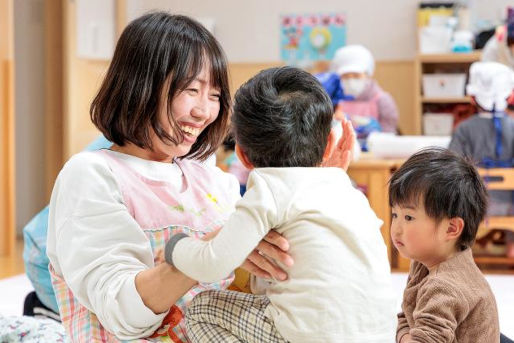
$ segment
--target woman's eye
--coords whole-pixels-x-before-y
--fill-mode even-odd
[[[198,89],[194,88],[188,88],[185,90],[191,93],[196,94],[198,93]]]
[[[212,94],[210,95],[211,99],[218,101],[220,100],[221,96],[221,94],[217,93]]]
[[[408,215],[406,215],[405,218],[406,221],[410,221],[414,219],[414,218]]]

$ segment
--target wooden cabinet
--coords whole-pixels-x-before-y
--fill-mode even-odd
[[[470,104],[471,98],[467,96],[441,97],[426,97],[422,85],[423,74],[446,73],[458,73],[467,75],[471,63],[480,60],[481,55],[481,51],[474,51],[470,53],[427,54],[420,54],[416,56],[415,63],[415,108],[414,113],[415,121],[414,133],[419,135],[423,133],[423,114],[429,112],[437,111],[441,108],[450,108],[454,105],[461,104]]]
[[[484,169],[480,168],[479,171],[480,175],[484,178],[484,183],[489,191],[495,190],[510,191],[514,191],[514,168],[500,168]],[[494,229],[508,230],[514,232],[514,216],[506,214],[503,216],[492,216],[486,217],[479,227],[477,234],[477,239],[485,236]],[[483,268],[487,268],[494,269],[489,266],[495,266],[495,269],[499,267],[508,270],[514,268],[514,256],[509,255],[508,251],[510,242],[506,240],[505,245],[506,253],[502,256],[474,254],[475,260],[476,263]]]
[[[384,240],[386,244],[390,263],[393,270],[398,271],[408,271],[410,260],[401,257],[391,242],[390,230],[391,218],[391,209],[389,205],[388,192],[388,183],[392,173],[402,165],[404,161],[403,159],[375,159],[371,153],[364,153],[359,160],[351,163],[347,174],[356,182],[358,186],[364,188],[371,207],[377,216],[384,222],[381,229]]]

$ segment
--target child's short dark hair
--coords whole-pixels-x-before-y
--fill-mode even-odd
[[[210,80],[213,86],[220,89],[220,111],[217,119],[202,132],[186,156],[205,159],[215,151],[225,136],[229,120],[229,113],[231,102],[228,81],[226,57],[215,38],[201,24],[190,18],[179,15],[173,15],[163,12],[155,12],[143,16],[131,22],[123,32],[117,44],[109,69],[98,93],[91,105],[90,113],[92,121],[107,139],[121,146],[130,142],[142,148],[151,148],[151,129],[164,143],[175,144],[183,141],[183,136],[171,114],[171,103],[175,95],[186,88],[200,73],[204,65],[210,65]],[[176,135],[169,135],[161,126],[158,113],[161,95],[165,91],[167,95],[168,116]]]
[[[316,78],[307,72],[293,67],[272,68],[262,71],[240,87],[235,96],[234,112],[232,116],[233,130],[236,142],[246,154],[252,164],[256,167],[311,167],[319,165],[322,161],[330,129],[333,112],[332,101]]]
[[[466,159],[447,149],[437,148],[428,148],[412,155],[393,175],[389,183],[389,201],[391,206],[398,205],[417,205],[420,198],[424,203],[425,210],[428,216],[438,221],[444,218],[452,218],[459,217],[463,219],[464,223],[463,231],[457,243],[461,249],[471,246],[475,239],[479,224],[483,220],[487,207],[487,191],[480,176],[472,163]]]

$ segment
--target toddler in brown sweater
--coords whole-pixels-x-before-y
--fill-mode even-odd
[[[487,194],[484,184],[472,164],[447,149],[425,149],[411,156],[391,178],[389,189],[389,199],[392,209],[391,238],[401,255],[412,260],[406,288],[403,295],[402,312],[398,314],[398,323],[396,341],[400,343],[417,342],[429,343],[458,342],[480,342],[495,343],[500,341],[499,323],[495,298],[486,280],[474,262],[470,247],[474,242],[478,227],[484,216],[487,205]]]

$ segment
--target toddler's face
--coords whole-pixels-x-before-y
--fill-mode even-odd
[[[443,251],[445,234],[448,222],[445,218],[439,222],[427,215],[422,201],[418,201],[418,205],[403,205],[405,206],[394,205],[392,209],[391,237],[394,245],[403,257],[415,260],[423,264],[428,267],[437,264],[441,261]]]

